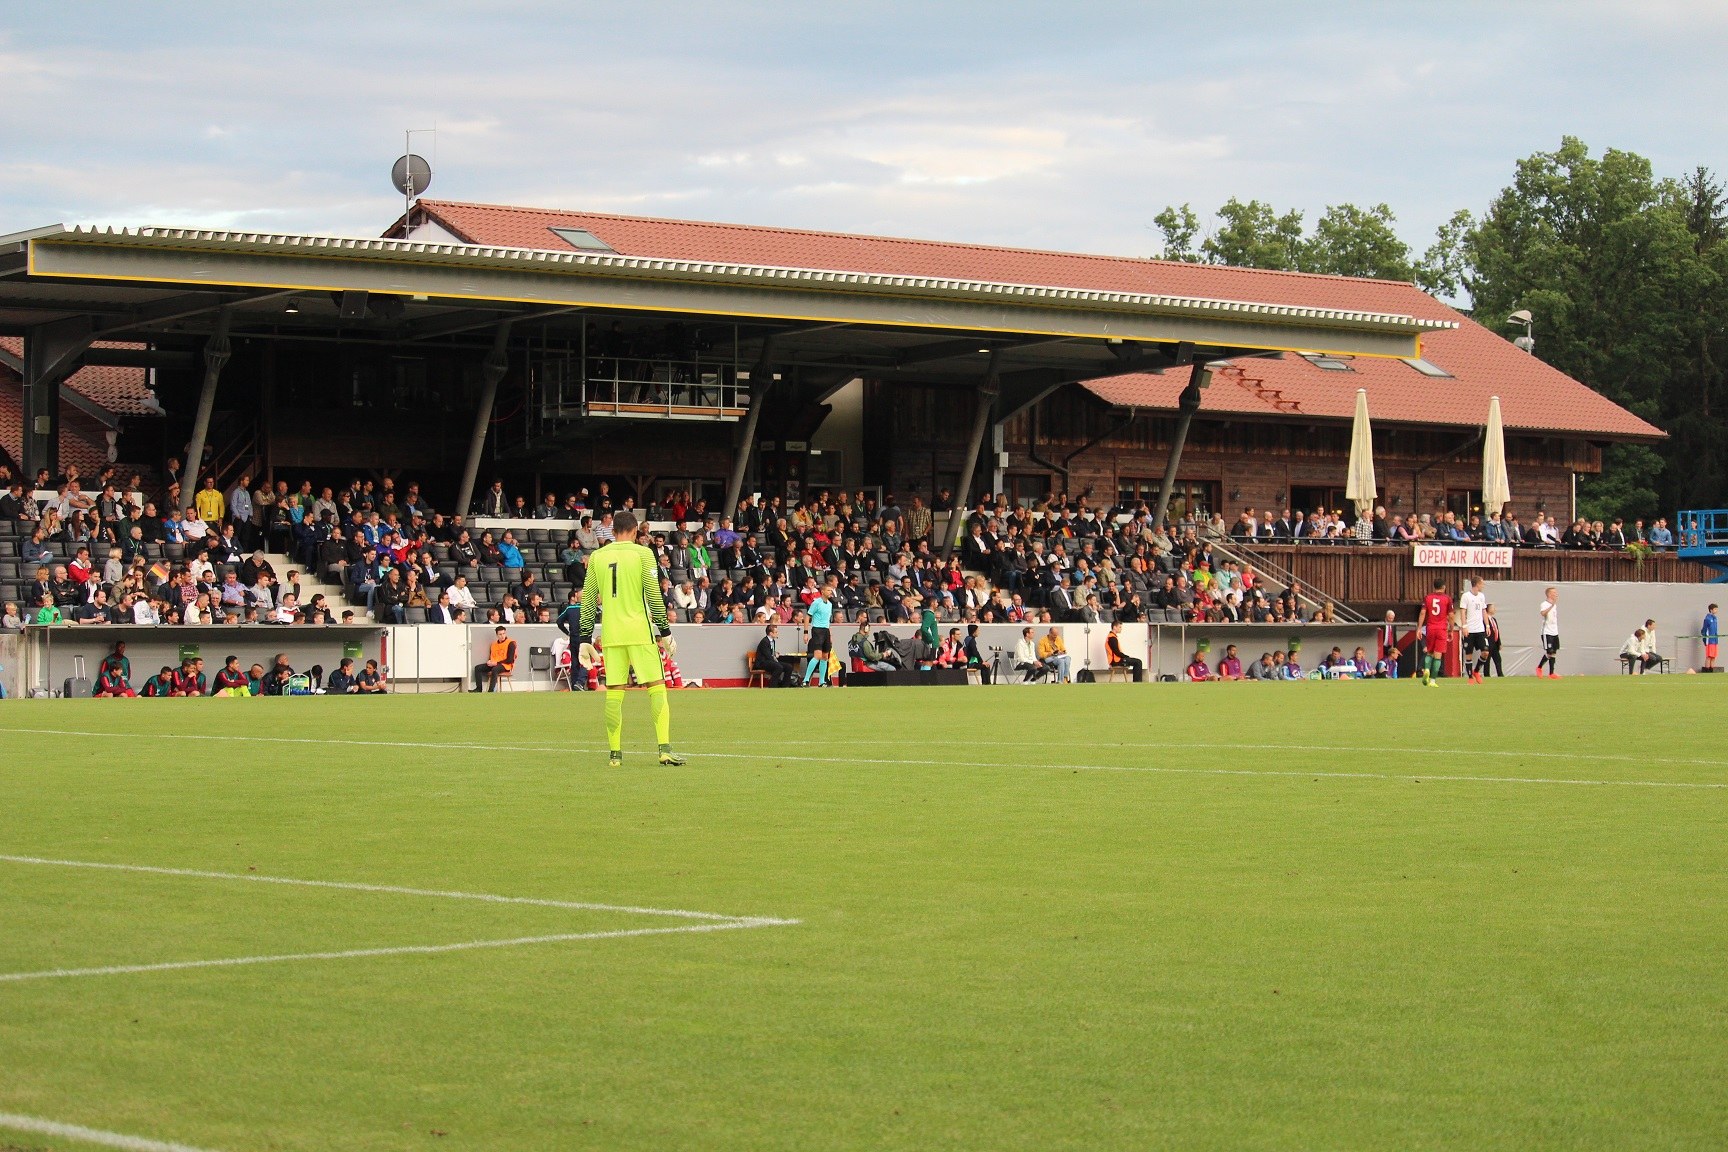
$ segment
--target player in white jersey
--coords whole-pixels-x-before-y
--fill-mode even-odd
[[[1467,666],[1466,674],[1472,683],[1481,684],[1488,660],[1487,628],[1486,617],[1487,600],[1483,588],[1483,577],[1476,576],[1471,579],[1469,589],[1460,595],[1458,604],[1464,618],[1463,654]]]
[[[1536,672],[1538,678],[1560,678],[1557,669],[1557,655],[1560,649],[1559,618],[1557,600],[1557,587],[1548,587],[1545,591],[1545,599],[1539,607],[1542,622],[1541,627],[1542,654],[1538,661]]]

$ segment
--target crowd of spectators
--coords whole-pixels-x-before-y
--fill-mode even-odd
[[[1465,540],[1563,548],[1665,547],[1673,540],[1665,521],[1559,526],[1539,511],[1526,526],[1511,509],[1498,518],[1389,515],[1383,506],[1351,524],[1339,514],[1242,511],[1233,527],[1217,515],[1155,523],[1146,503],[1098,507],[1085,495],[1052,494],[1029,509],[998,499],[969,509],[955,555],[941,559],[951,494],[879,501],[865,492],[824,491],[802,501],[746,498],[727,516],[680,491],[644,511],[605,484],[529,499],[494,480],[474,503],[479,516],[531,521],[533,528],[479,529],[464,514],[432,508],[415,483],[355,479],[343,487],[258,483],[245,475],[224,490],[204,477],[187,513],[179,512],[180,462],[170,460],[157,501],[145,492],[139,475],[36,477],[44,501],[6,474],[0,516],[17,542],[16,572],[6,582],[9,621],[95,623],[520,623],[553,622],[580,592],[589,553],[610,540],[612,514],[628,509],[675,526],[644,538],[661,559],[664,597],[676,621],[800,624],[823,584],[833,583],[836,623],[915,622],[926,607],[946,623],[1191,622],[1287,624],[1332,619],[1332,606],[1295,586],[1274,584],[1224,550],[1233,542]],[[300,570],[341,588],[340,604],[301,595]],[[280,580],[264,551],[288,555],[297,567]]]
[[[1368,514],[1350,518],[1341,510],[1316,509],[1313,513],[1244,509],[1228,527],[1219,515],[1208,522],[1212,535],[1227,534],[1236,541],[1286,544],[1307,543],[1335,543],[1399,545],[1421,542],[1498,544],[1519,547],[1601,551],[1643,546],[1655,551],[1676,547],[1676,537],[1665,518],[1636,519],[1630,527],[1619,516],[1608,522],[1578,518],[1569,524],[1538,510],[1525,522],[1509,505],[1498,515],[1483,516],[1478,510],[1462,518],[1454,511],[1402,515],[1377,505]]]

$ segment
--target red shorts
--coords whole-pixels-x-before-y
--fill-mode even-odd
[[[1707,642],[1704,646],[1705,653],[1707,658],[1712,661],[1716,660],[1718,655],[1718,644],[1714,642]]]
[[[1449,643],[1448,634],[1445,630],[1427,630],[1424,636],[1424,647],[1429,652],[1437,652],[1445,650]]]

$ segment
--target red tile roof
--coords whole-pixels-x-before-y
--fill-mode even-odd
[[[95,420],[62,400],[59,460],[62,469],[75,465],[83,475],[96,475],[107,462],[106,430]],[[0,367],[0,446],[15,465],[22,465],[23,395],[15,377]]]
[[[1431,332],[1423,341],[1424,359],[1452,374],[1452,379],[1429,377],[1399,359],[1359,358],[1347,361],[1351,372],[1326,370],[1295,354],[1279,360],[1242,359],[1216,371],[1202,398],[1202,413],[1270,415],[1280,413],[1347,422],[1353,417],[1356,389],[1367,388],[1370,414],[1377,424],[1477,427],[1485,423],[1490,395],[1500,396],[1505,428],[1530,433],[1553,433],[1604,439],[1658,439],[1665,433],[1468,318],[1454,313],[1460,322],[1458,330]],[[1113,406],[1174,409],[1187,374],[1173,371],[1163,376],[1130,375],[1087,382],[1084,387]]]
[[[1659,430],[1409,283],[965,244],[603,214],[423,200],[417,206],[462,242],[567,251],[573,246],[549,230],[554,227],[584,229],[626,255],[1148,293],[1400,314],[1459,323],[1458,329],[1432,332],[1423,340],[1424,358],[1453,374],[1453,379],[1428,378],[1403,361],[1356,359],[1351,373],[1326,371],[1292,355],[1281,361],[1242,361],[1244,374],[1263,381],[1259,391],[1278,389],[1284,404],[1267,401],[1221,373],[1206,392],[1201,411],[1273,414],[1281,411],[1349,420],[1357,387],[1367,387],[1373,418],[1400,424],[1474,426],[1485,421],[1489,395],[1500,395],[1506,427],[1605,438],[1659,438]],[[1114,405],[1174,408],[1185,377],[1173,372],[1165,376],[1130,376],[1090,382],[1087,388]]]
[[[140,368],[108,367],[85,367],[74,373],[66,382],[73,389],[105,410],[118,415],[140,416],[153,414],[153,410],[145,404],[149,393],[146,369]],[[20,358],[23,354],[23,339],[14,337],[0,337],[0,348]],[[143,348],[143,344],[133,343],[96,341],[93,347],[126,348]]]

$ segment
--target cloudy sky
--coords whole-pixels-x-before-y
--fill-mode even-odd
[[[1191,202],[1204,213],[1233,194],[1317,213],[1332,202],[1390,203],[1417,251],[1456,207],[1480,208],[1509,179],[1515,159],[1572,136],[1649,155],[1661,173],[1728,167],[1728,4],[1670,0],[1466,3],[1009,2],[635,3],[203,3],[145,4],[0,0],[0,233],[56,222],[191,224],[376,235],[401,207],[387,180],[405,129],[438,128],[415,144],[437,160],[432,196],[1131,254],[1156,253],[1152,216],[1167,203]]]

